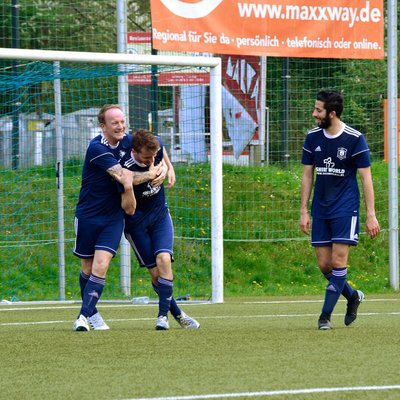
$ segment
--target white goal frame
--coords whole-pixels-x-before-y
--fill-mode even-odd
[[[210,156],[211,172],[211,261],[212,291],[211,302],[216,303],[223,303],[223,188],[222,167],[222,105],[221,82],[221,59],[217,57],[205,57],[144,55],[112,53],[81,52],[0,48],[0,59],[38,61],[53,61],[56,69],[60,62],[81,62],[107,64],[127,64],[202,67],[210,68],[210,140],[211,152]],[[60,227],[60,217],[59,219],[59,294],[60,300],[65,300],[65,271],[63,231]],[[58,183],[58,208],[62,213],[63,207],[63,183],[61,179]],[[61,173],[63,164],[62,153],[59,147],[61,141],[61,131],[57,142],[57,165]],[[55,98],[59,93],[59,84],[55,79]],[[121,270],[126,270],[126,266],[121,265]],[[56,108],[56,114],[62,112]]]

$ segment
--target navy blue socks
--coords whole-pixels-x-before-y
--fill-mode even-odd
[[[170,311],[173,317],[177,317],[177,316],[181,315],[181,310],[178,305],[174,297],[171,298],[170,307]],[[152,284],[153,290],[158,294],[156,295],[160,294],[158,292],[158,288],[153,282]]]
[[[332,272],[332,276],[330,277],[329,282],[326,288],[324,304],[322,309],[322,313],[328,316],[330,316],[342,292],[346,282],[347,272],[347,268],[333,268]]]
[[[348,282],[346,278],[345,284],[344,286],[341,294],[348,300],[352,299],[353,295],[355,291],[352,287]],[[332,275],[332,271],[331,271],[327,273],[323,273],[323,274],[328,281],[329,281]]]
[[[96,305],[101,296],[105,283],[105,278],[101,278],[96,276],[92,274],[89,278],[83,291],[83,298],[82,305],[80,313],[86,317],[93,316]]]
[[[81,298],[83,301],[84,291],[84,290],[89,279],[89,276],[87,275],[82,271],[81,271],[79,279],[80,288]],[[95,307],[91,316],[97,313],[98,311],[96,307]]]
[[[158,283],[159,307],[159,311],[158,316],[168,316],[168,312],[170,309],[171,302],[172,298],[173,288],[173,281],[159,277],[158,278]]]

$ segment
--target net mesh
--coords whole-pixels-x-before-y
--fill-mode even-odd
[[[18,73],[6,68],[0,76],[1,96],[15,106],[16,92],[18,97],[17,121],[15,125],[15,109],[3,112],[0,131],[1,145],[0,156],[1,170],[1,225],[0,244],[2,248],[1,263],[1,297],[7,299],[13,298],[18,300],[53,299],[58,298],[58,225],[56,163],[57,159],[56,144],[55,110],[53,84],[56,78],[61,80],[62,114],[61,120],[64,167],[65,273],[67,299],[78,299],[77,272],[79,268],[79,260],[72,256],[75,234],[73,225],[75,208],[79,192],[83,160],[89,140],[100,133],[97,123],[97,114],[102,104],[118,103],[118,76],[129,74],[130,68],[121,69],[116,65],[98,65],[65,63],[56,75],[53,63],[31,62],[18,65]],[[176,170],[179,178],[176,187],[167,193],[176,233],[174,250],[176,262],[175,281],[175,292],[177,297],[189,295],[193,298],[208,299],[211,293],[210,280],[210,214],[208,209],[210,192],[198,191],[194,179],[196,172],[190,173],[191,179],[180,179],[184,168],[177,163]],[[136,260],[132,259],[132,296],[146,295],[153,296],[147,271],[136,268]],[[103,298],[126,298],[120,287],[119,254],[112,262],[107,279],[107,288]],[[160,91],[160,114],[162,119],[162,108],[170,105],[171,99]],[[135,73],[148,73],[150,66],[135,66]],[[160,122],[160,135],[167,143],[170,138]],[[205,186],[209,188],[210,172],[208,168],[204,176]],[[172,73],[176,67],[158,69]],[[138,127],[148,127],[147,116],[144,125],[137,121]],[[135,124],[134,107],[129,118]],[[141,98],[136,98],[136,103],[140,103]],[[192,199],[188,204],[184,199]],[[200,203],[201,207],[192,207]]]

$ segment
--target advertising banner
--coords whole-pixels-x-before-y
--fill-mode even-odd
[[[209,74],[201,68],[191,67],[193,68],[186,68],[183,70],[163,71],[159,71],[157,75],[158,81],[158,85],[163,86],[174,86],[200,84],[209,84]],[[128,53],[133,54],[147,55],[151,54],[151,32],[129,32],[127,36],[127,49]],[[151,71],[143,71],[143,67],[139,67],[137,67],[137,71],[128,75],[128,83],[132,85],[151,85]],[[160,52],[159,55],[170,55],[171,52],[166,53]],[[198,55],[198,53],[193,53],[191,54],[187,54],[193,56]]]
[[[153,48],[162,50],[207,52],[217,54],[231,54],[288,57],[338,58],[376,59],[384,59],[384,21],[383,0],[294,0],[151,0],[152,32]]]

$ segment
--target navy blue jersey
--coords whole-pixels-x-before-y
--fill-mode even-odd
[[[163,207],[166,205],[165,198],[164,186],[153,187],[150,181],[134,186],[134,192],[136,199],[136,210],[134,215],[129,217],[129,219],[133,220],[137,219],[140,215],[146,214],[154,209],[158,207]],[[149,170],[149,167],[136,161],[131,151],[122,158],[120,162],[123,167],[135,172],[145,172]],[[162,140],[158,137],[156,137],[160,144],[160,148],[155,157],[154,164],[156,166],[163,160],[163,145]]]
[[[90,141],[86,154],[82,172],[82,180],[78,203],[76,209],[76,217],[79,219],[95,219],[99,222],[123,217],[123,211],[121,207],[121,187],[106,171],[117,164],[126,153],[130,153],[132,145],[132,135],[127,135],[115,146],[111,146],[103,135],[99,135]]]
[[[322,129],[318,127],[308,132],[303,148],[302,161],[303,165],[314,165],[316,176],[311,211],[313,217],[323,219],[357,215],[360,205],[360,194],[357,181],[357,169],[370,166],[369,149],[364,137],[360,132],[344,124],[343,130],[335,136],[330,136]]]

